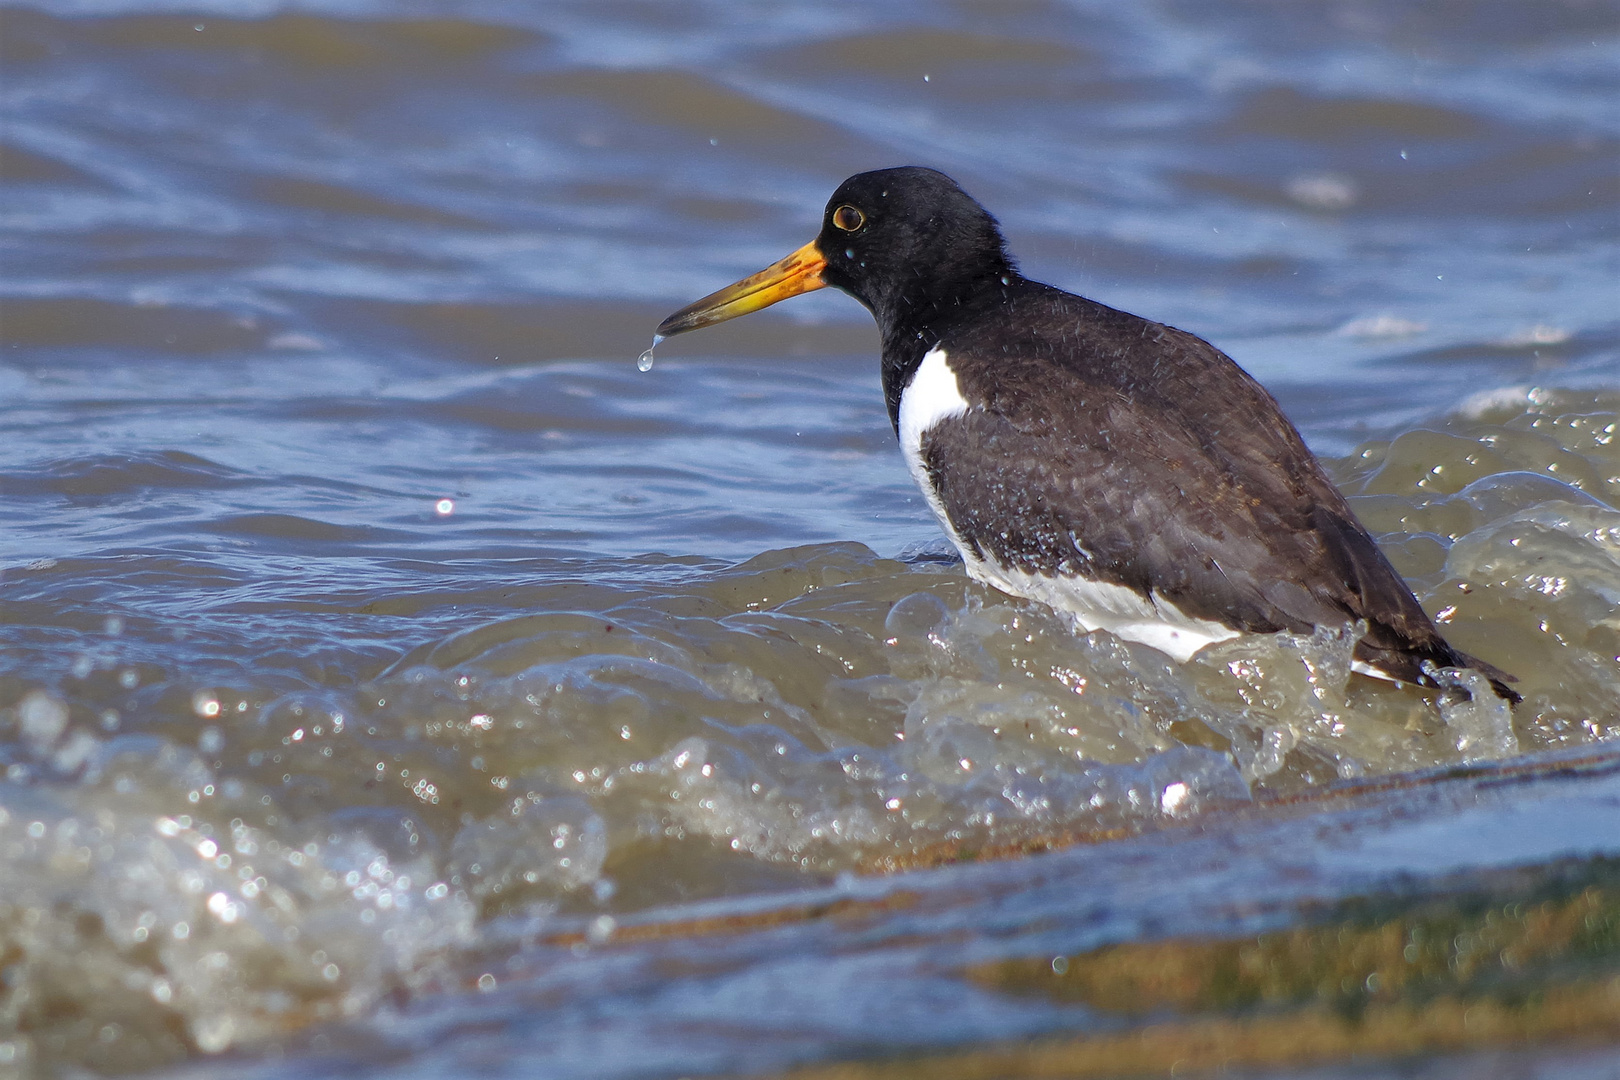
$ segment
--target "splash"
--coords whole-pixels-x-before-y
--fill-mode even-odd
[[[1620,740],[1620,394],[1527,388],[1480,397],[1459,413],[1327,463],[1451,641],[1517,674],[1525,702],[1511,710],[1470,671],[1435,670],[1443,689],[1424,693],[1352,675],[1353,626],[1232,639],[1181,663],[1106,633],[1079,634],[1055,612],[975,584],[934,546],[891,560],[851,542],[764,552],[739,565],[651,556],[614,564],[568,560],[493,603],[472,587],[450,594],[449,627],[366,680],[349,673],[378,654],[322,646],[338,662],[277,661],[254,622],[231,621],[200,659],[136,662],[149,626],[140,615],[85,618],[55,671],[0,685],[0,948],[9,971],[0,1006],[14,1058],[100,1070],[158,1069],[192,1054],[261,1046],[290,1030],[365,1015],[398,998],[495,983],[488,960],[557,917],[586,916],[604,941],[616,919],[672,902],[1154,829],[1339,783]],[[406,597],[327,598],[344,617],[400,611]]]

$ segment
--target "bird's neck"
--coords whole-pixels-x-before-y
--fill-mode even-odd
[[[882,346],[881,375],[891,422],[897,431],[901,395],[929,351],[947,340],[955,327],[985,311],[1004,304],[1027,283],[1016,271],[1007,265],[991,275],[948,284],[946,289],[936,292],[937,281],[911,295],[902,294],[887,303],[872,308],[880,330]]]

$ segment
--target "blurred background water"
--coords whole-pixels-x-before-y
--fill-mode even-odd
[[[0,6],[0,497],[0,1075],[176,1070],[260,1075],[692,1075],[1115,1030],[1132,1022],[1069,998],[1036,1001],[963,965],[1290,926],[1399,880],[1443,895],[1518,896],[1503,867],[1556,866],[1575,897],[1610,896],[1568,862],[1620,856],[1609,767],[1620,730],[1619,14],[1613,2],[1173,2],[166,3],[85,1]],[[662,315],[806,242],[833,187],[851,172],[908,162],[945,169],[998,215],[1027,274],[1208,337],[1273,389],[1453,642],[1521,676],[1524,707],[1447,707],[1347,676],[1345,641],[1330,634],[1224,645],[1183,668],[967,583],[905,473],[882,407],[869,316],[830,290],[659,348],[652,371],[634,366]],[[1458,1075],[1486,1075],[1463,1036],[1406,1046]],[[1603,1059],[1559,1048],[1503,1065],[1574,1077]],[[1561,1035],[1616,1039],[1617,1014],[1587,1000],[1597,1020]],[[969,856],[1051,848],[1060,854],[922,870]],[[1313,799],[1359,806],[1317,830]]]

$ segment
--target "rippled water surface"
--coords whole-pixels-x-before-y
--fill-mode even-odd
[[[1273,1071],[1417,1053],[1437,1075],[1477,1076],[1505,1041],[1536,1076],[1600,1076],[1620,1023],[1615,770],[1620,767],[1620,187],[1616,8],[1608,2],[1083,3],[84,3],[0,7],[0,426],[0,1074],[668,1076],[753,1073],[839,1060],[920,1059],[929,1076],[1040,1073],[1008,1046],[1056,1046],[1065,1076],[1164,1071],[1176,1059]],[[967,581],[905,473],[881,402],[869,316],[831,290],[661,347],[649,372],[635,364],[662,315],[809,240],[827,194],[850,172],[906,162],[944,168],[999,215],[1027,274],[1210,337],[1272,389],[1452,642],[1519,676],[1524,704],[1448,701],[1350,676],[1346,634],[1226,642],[1183,665]],[[1258,947],[1361,999],[1259,986],[1240,1000],[1165,989],[1155,964],[1186,972]],[[1162,1048],[1224,1046],[1221,1058],[1107,1056],[1149,1016]],[[1472,982],[1466,938],[1526,983]],[[1353,1014],[1359,1043],[1308,1040]],[[1312,952],[1320,922],[1338,926],[1339,953]],[[1307,1048],[1278,1055],[1269,1016]],[[1353,944],[1394,933],[1417,953]],[[1424,953],[1442,926],[1453,953]]]

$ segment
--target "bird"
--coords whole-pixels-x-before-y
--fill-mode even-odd
[[[873,314],[881,336],[881,380],[888,413],[910,473],[971,577],[1006,593],[1047,604],[1088,634],[1102,629],[1187,663],[1200,649],[1247,634],[1308,633],[1319,627],[1364,626],[1351,651],[1354,671],[1398,683],[1440,689],[1442,669],[1474,669],[1510,704],[1522,700],[1507,673],[1449,645],[1270,394],[1232,359],[1200,337],[1022,276],[994,216],[949,177],[931,168],[908,166],[860,173],[841,183],[827,203],[816,239],[768,267],[679,310],[659,324],[656,341],[744,315],[798,294],[830,286],[851,295]]]

